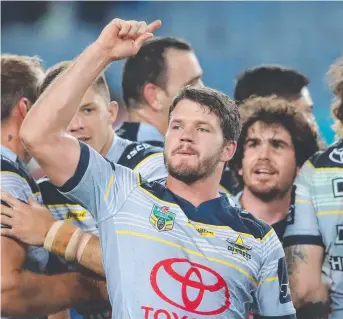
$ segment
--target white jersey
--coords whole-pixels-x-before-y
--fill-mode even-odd
[[[325,250],[325,257],[322,269],[327,278],[331,281],[330,290],[330,297],[332,301],[332,312],[329,319],[343,319],[343,139],[330,146],[325,152],[319,152],[310,158],[303,166],[295,182],[296,188],[296,196],[294,217],[288,225],[284,237],[284,247],[306,244],[322,246]]]

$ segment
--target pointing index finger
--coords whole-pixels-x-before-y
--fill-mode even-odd
[[[147,32],[152,33],[156,30],[161,27],[162,23],[161,20],[155,20],[154,22],[150,23],[147,27]]]

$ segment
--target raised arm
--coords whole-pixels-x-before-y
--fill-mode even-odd
[[[113,61],[128,57],[137,53],[144,41],[151,37],[153,31],[160,27],[161,21],[156,21],[147,26],[145,22],[125,21],[114,18],[104,29],[97,40],[86,49],[63,74],[58,77],[41,96],[32,108],[25,119],[20,131],[20,137],[28,150],[38,162],[46,174],[55,185],[61,186],[73,176],[78,165],[80,154],[80,147],[78,141],[66,133],[67,128],[75,113],[87,89],[102,71]]]

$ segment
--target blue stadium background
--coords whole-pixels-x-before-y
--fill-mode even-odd
[[[2,53],[11,53],[40,56],[45,62],[46,67],[65,59],[71,59],[95,39],[103,26],[114,17],[150,21],[158,18],[163,21],[163,26],[156,34],[181,37],[189,41],[195,49],[204,70],[204,80],[206,85],[222,90],[231,96],[235,75],[244,68],[263,63],[278,63],[294,67],[306,74],[311,80],[310,88],[315,104],[315,113],[322,133],[329,143],[333,140],[333,133],[330,127],[332,122],[329,107],[332,97],[326,83],[325,74],[331,62],[343,53],[343,2],[184,2],[50,2],[19,2],[1,1],[1,15],[2,21],[1,39]],[[108,70],[107,75],[113,92],[120,94],[120,88],[122,63],[115,63]]]

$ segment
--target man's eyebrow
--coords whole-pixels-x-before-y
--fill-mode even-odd
[[[84,108],[87,107],[92,106],[92,103],[90,102],[88,103],[87,103],[80,105],[80,108]]]

